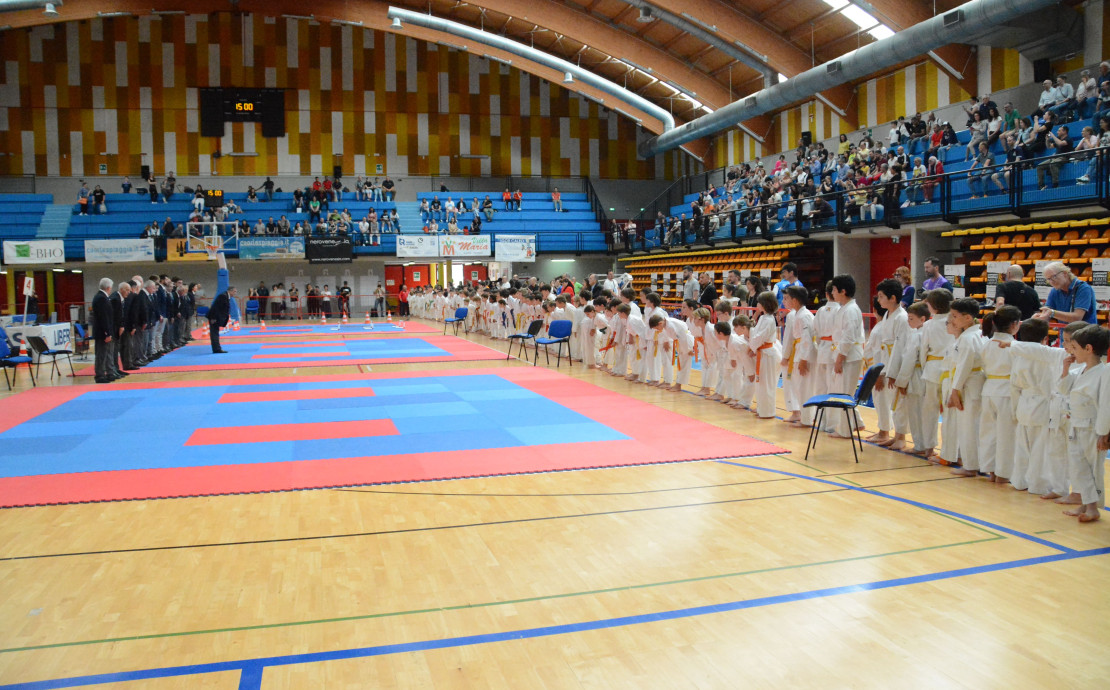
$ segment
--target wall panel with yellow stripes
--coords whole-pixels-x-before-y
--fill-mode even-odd
[[[504,65],[439,45],[354,27],[256,15],[224,14],[101,19],[0,32],[0,152],[0,174],[97,175],[102,164],[110,175],[135,174],[147,163],[159,174],[321,174],[340,164],[347,174],[373,174],[380,163],[391,175],[562,175],[636,179],[671,178],[695,171],[701,164],[682,151],[673,151],[654,161],[637,157],[637,124],[559,86]],[[220,139],[199,136],[198,87],[286,88],[286,137],[267,140],[255,123],[229,123]],[[231,157],[232,152],[258,155]]]
[[[857,88],[858,121],[861,127],[868,128],[888,123],[900,116],[911,116],[915,113],[936,109],[970,98],[963,88],[932,62],[923,62],[890,74],[861,83]]]

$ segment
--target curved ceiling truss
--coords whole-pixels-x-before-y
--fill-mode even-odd
[[[940,0],[936,7],[921,0],[805,0],[747,0],[741,5],[723,0],[527,0],[394,0],[316,0],[311,6],[312,17],[321,22],[339,21],[461,48],[465,41],[445,32],[414,26],[393,28],[386,14],[390,4],[500,35],[572,63],[625,88],[671,113],[679,124],[710,113],[763,88],[770,73],[788,78],[875,40],[875,29],[867,30],[858,18],[860,12],[894,31],[905,28],[958,4],[958,0]],[[88,19],[109,14],[141,15],[167,11],[202,13],[236,11],[275,16],[304,14],[307,6],[294,0],[190,0],[66,0],[55,16],[45,16],[40,9],[6,12],[0,22],[15,27]],[[928,55],[969,92],[974,92],[975,59],[967,46],[947,46]],[[662,132],[662,121],[647,112],[615,103],[615,98],[579,80],[563,85],[640,120],[647,131]],[[844,84],[816,96],[854,127],[856,122],[852,87]],[[539,63],[482,46],[480,53],[513,62],[514,66],[548,80],[563,83],[563,74]],[[770,118],[763,116],[737,124],[760,139],[770,130]],[[692,142],[684,148],[701,158],[708,149],[704,142]],[[700,31],[682,30],[696,25]]]

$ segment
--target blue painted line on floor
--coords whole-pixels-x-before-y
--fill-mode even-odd
[[[0,686],[0,690],[48,690],[117,682],[196,675],[237,670],[242,672],[240,690],[253,690],[260,686],[243,683],[253,682],[256,674],[260,683],[262,670],[269,667],[373,657],[402,653],[427,651],[517,640],[539,638],[728,612],[854,593],[887,589],[1044,564],[1110,554],[1110,547],[1081,551],[1075,551],[914,576],[722,603],[584,622],[424,641],[253,659],[84,676]]]
[[[717,460],[722,464],[769,472],[830,485],[900,502],[930,511],[947,515],[1044,546],[1067,553],[1074,552],[1074,549],[1043,539],[1037,536],[1019,531],[964,514],[910,499],[867,488],[781,470],[777,470],[733,461]]]
[[[240,678],[238,690],[261,690],[263,672],[265,667],[260,664],[248,664],[243,667]]]

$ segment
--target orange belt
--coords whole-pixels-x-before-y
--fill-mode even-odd
[[[678,351],[679,339],[674,339],[672,347],[673,348],[672,355],[672,365],[677,367],[680,372],[682,369]]]
[[[700,361],[699,352],[699,344],[704,345],[705,342],[704,337],[698,336],[700,337],[695,337],[695,341],[693,353],[694,361],[698,362]]]
[[[832,342],[833,338],[830,334],[829,336],[824,336],[819,338],[819,340],[823,341]]]
[[[760,374],[762,356],[758,354],[756,361],[756,377],[758,378]],[[773,347],[774,342],[767,342],[758,347],[756,351],[761,351]]]
[[[615,336],[610,336],[610,337],[607,343],[604,347],[599,350],[603,353],[611,349],[615,346]]]

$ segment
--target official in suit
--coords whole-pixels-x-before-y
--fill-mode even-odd
[[[114,282],[109,278],[102,278],[99,284],[99,290],[92,300],[92,333],[95,344],[95,362],[94,366],[96,383],[109,383],[115,380],[109,364],[112,356],[114,327],[114,317],[110,301],[110,297]]]
[[[125,281],[118,284],[117,291],[108,296],[113,316],[113,324],[114,328],[110,367],[113,373],[119,377],[128,375],[122,370],[127,368],[129,344],[125,335],[126,331],[125,301],[130,292],[130,283]]]
[[[132,364],[137,367],[143,366],[149,362],[147,344],[148,323],[149,314],[148,310],[149,296],[144,289],[141,280],[132,280],[132,288],[131,303],[128,310],[129,332],[132,339],[132,347],[131,352]]]
[[[176,335],[175,347],[181,347],[187,344],[188,324],[192,316],[191,309],[187,293],[187,288],[183,285],[177,284],[176,288],[177,304],[177,315],[175,323],[175,337]]]
[[[210,332],[210,339],[213,353],[222,353],[227,352],[221,348],[219,340],[219,329],[227,325],[230,317],[230,302],[236,295],[236,289],[230,285],[225,292],[218,295],[213,301],[208,313]]]

